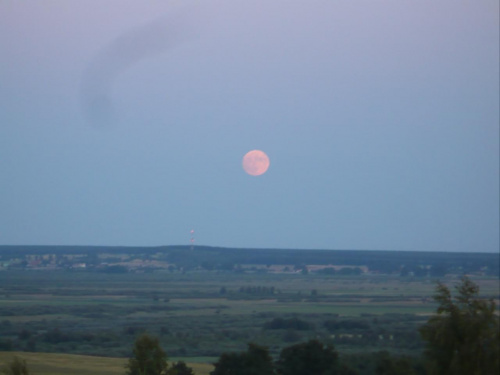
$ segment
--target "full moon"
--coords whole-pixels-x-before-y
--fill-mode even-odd
[[[258,176],[264,174],[268,169],[270,164],[269,157],[263,151],[259,150],[252,150],[244,155],[242,164],[243,168],[247,174],[254,176]]]

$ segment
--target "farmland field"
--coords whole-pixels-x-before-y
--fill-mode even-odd
[[[157,336],[170,356],[215,358],[225,351],[244,350],[249,341],[269,346],[272,354],[277,354],[281,348],[291,343],[315,337],[331,341],[337,348],[350,352],[369,348],[405,352],[413,352],[421,349],[416,328],[437,308],[431,298],[435,285],[431,279],[402,280],[398,277],[383,275],[365,275],[345,277],[332,277],[310,274],[245,274],[206,272],[174,273],[165,272],[114,274],[68,271],[0,271],[0,315],[1,349],[125,357],[129,356],[136,336],[145,331]],[[483,296],[498,298],[498,283],[495,278],[477,277]],[[276,318],[297,319],[307,324],[303,327],[264,328]],[[338,320],[339,331],[325,328],[326,321]],[[443,280],[450,285],[457,281],[457,276],[449,276]],[[341,322],[353,320],[359,323],[352,328]]]
[[[6,363],[16,356],[25,360],[33,373],[37,375],[65,375],[69,374],[76,375],[92,375],[96,374],[103,375],[123,375],[125,372],[125,367],[127,360],[123,358],[116,358],[89,356],[66,354],[44,353],[6,352],[0,352],[0,364]],[[212,365],[201,363],[187,363],[193,369],[197,375],[208,375],[212,368]]]

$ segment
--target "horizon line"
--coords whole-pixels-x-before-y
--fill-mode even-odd
[[[434,253],[438,252],[447,253],[474,254],[496,254],[500,255],[500,251],[479,251],[439,250],[416,250],[394,249],[341,249],[311,248],[296,248],[274,247],[251,247],[229,246],[224,246],[204,245],[200,244],[196,245],[189,244],[161,245],[70,245],[66,244],[62,245],[48,244],[0,244],[0,248],[5,247],[85,247],[96,248],[100,247],[119,248],[150,248],[173,247],[184,247],[189,248],[193,247],[196,249],[197,247],[230,249],[249,250],[278,250],[285,251],[289,250],[296,251],[344,251],[367,252],[373,251],[406,252],[411,252]]]

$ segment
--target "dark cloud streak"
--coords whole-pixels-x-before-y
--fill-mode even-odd
[[[101,49],[88,65],[82,75],[80,90],[80,101],[83,114],[89,125],[96,128],[106,128],[112,124],[115,111],[113,104],[113,86],[119,74],[131,66],[144,59],[156,57],[167,52],[174,46],[184,41],[193,35],[193,25],[189,25],[186,9],[181,12],[177,12],[169,16],[163,16],[141,27],[134,28],[119,36]]]

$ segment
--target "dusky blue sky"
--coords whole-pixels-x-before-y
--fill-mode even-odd
[[[1,0],[0,9],[0,244],[153,245],[189,244],[190,230],[195,229],[196,244],[219,246],[275,248],[358,249],[499,252],[499,4],[497,0],[385,1],[362,0],[262,1],[77,1],[65,0],[25,1]],[[267,173],[256,178],[245,174],[240,164],[244,153],[257,148],[267,152],[272,163]]]

